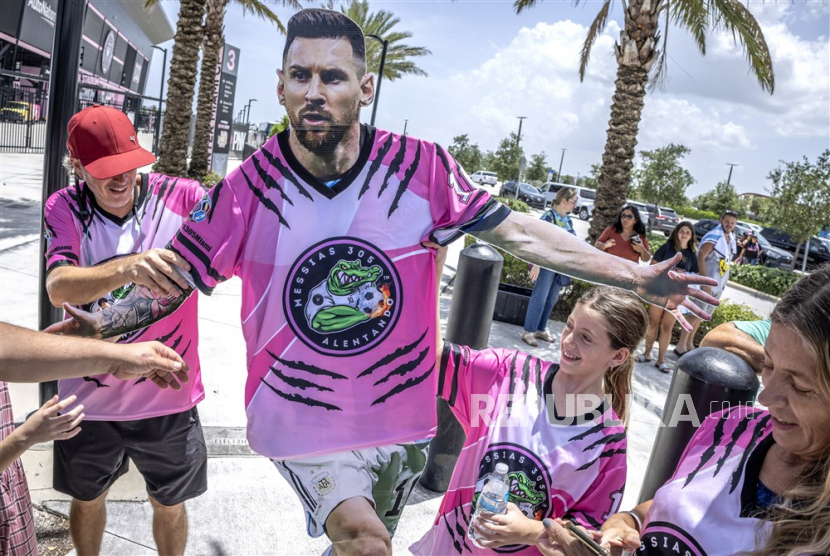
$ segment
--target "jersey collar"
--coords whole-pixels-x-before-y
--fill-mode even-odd
[[[288,165],[295,174],[324,197],[332,199],[351,185],[354,180],[359,176],[373,149],[376,128],[361,123],[360,146],[360,153],[354,165],[341,177],[339,182],[332,187],[328,187],[325,183],[314,176],[297,160],[289,144],[290,127],[278,134],[278,140],[281,151]]]

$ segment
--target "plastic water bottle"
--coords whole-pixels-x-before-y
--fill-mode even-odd
[[[475,530],[473,525],[481,513],[502,514],[506,512],[508,503],[509,487],[507,475],[509,471],[508,466],[504,463],[498,463],[495,468],[495,471],[485,485],[478,498],[476,507],[470,521],[470,526],[468,530],[468,537],[477,547],[482,548],[479,544],[480,537]]]

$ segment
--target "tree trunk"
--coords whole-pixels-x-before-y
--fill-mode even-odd
[[[193,98],[197,72],[199,49],[203,38],[202,22],[206,0],[181,0],[174,45],[172,53],[170,75],[168,81],[167,107],[164,116],[158,168],[161,173],[176,176],[185,176],[187,168],[188,140],[191,119]]]
[[[222,52],[224,45],[224,19],[227,5],[229,0],[207,0],[202,51],[202,61],[200,73],[200,80],[192,155],[188,173],[191,178],[200,179],[208,173],[210,162],[211,145],[214,135],[215,114],[217,93],[217,68],[221,61]]]
[[[659,39],[658,20],[658,11],[662,2],[658,0],[630,0],[625,13],[625,23],[620,35],[620,41],[615,47],[618,68],[605,149],[603,155],[592,222],[589,231],[589,240],[593,244],[605,228],[613,223],[627,197],[634,160],[639,124],[641,119],[649,71],[657,56],[657,44]]]

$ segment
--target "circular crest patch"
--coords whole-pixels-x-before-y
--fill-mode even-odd
[[[401,282],[394,265],[380,249],[364,241],[347,237],[326,239],[310,248],[300,256],[289,271],[284,291],[283,304],[287,321],[294,332],[305,344],[319,353],[334,356],[349,356],[359,354],[373,348],[389,334],[398,321],[402,299]]]
[[[537,455],[521,445],[505,442],[491,445],[481,460],[479,468],[479,476],[475,486],[475,493],[473,499],[473,508],[477,503],[479,495],[495,470],[496,463],[504,463],[508,465],[509,492],[508,501],[516,505],[528,518],[540,521],[554,514],[550,494],[551,478],[550,473]],[[499,553],[510,553],[524,549],[525,545],[506,545],[492,550]]]

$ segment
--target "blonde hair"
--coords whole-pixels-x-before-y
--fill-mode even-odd
[[[563,202],[577,195],[577,191],[572,188],[561,188],[557,193],[552,204],[553,206],[557,206]]]
[[[764,518],[773,524],[768,539],[759,541],[759,548],[749,553],[753,556],[796,556],[827,553],[830,548],[830,446],[827,446],[817,461],[813,462],[801,475],[798,485],[783,494],[784,501],[771,507]],[[800,335],[805,349],[812,354],[816,362],[816,372],[820,393],[830,400],[830,264],[826,264],[798,281],[782,298],[774,309],[771,318],[773,323],[789,328]]]
[[[606,371],[603,380],[603,393],[612,397],[612,406],[619,419],[627,423],[627,399],[631,392],[631,382],[634,366],[634,351],[647,332],[649,318],[641,300],[631,292],[611,287],[604,286],[590,289],[577,301],[576,306],[583,306],[601,315],[605,322],[605,329],[608,334],[613,349],[627,348],[630,352],[628,358],[621,364]]]

